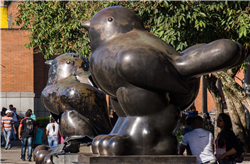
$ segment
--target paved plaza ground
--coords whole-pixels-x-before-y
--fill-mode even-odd
[[[4,146],[1,146],[1,164],[17,164],[22,163],[22,164],[26,163],[35,164],[35,162],[34,161],[30,162],[26,161],[23,161],[20,159],[21,151],[21,141],[19,140],[15,141],[11,140],[11,142],[12,148],[7,150],[5,150]],[[27,161],[27,152],[26,154],[26,159]]]
[[[18,139],[18,141],[11,141],[12,147],[12,148],[6,151],[4,147],[1,147],[1,161],[0,163],[3,164],[35,164],[35,163],[32,159],[32,162],[24,161],[23,162],[20,158],[21,150],[21,143]],[[85,153],[90,153],[90,147],[81,146],[80,148],[80,152]],[[250,156],[246,156],[248,157],[245,157],[245,161],[242,162],[242,164],[250,164]],[[46,143],[47,142],[43,143],[46,144]],[[27,152],[26,155],[27,157]]]
[[[21,152],[21,141],[19,140],[16,141],[12,140],[11,141],[12,148],[7,150],[5,150],[4,146],[1,146],[1,159],[0,163],[3,164],[35,164],[34,160],[33,162],[33,156],[32,158],[32,162],[28,162],[27,159],[27,151],[26,154],[26,161],[22,161],[20,158]],[[80,152],[85,153],[90,153],[90,147],[81,146],[80,148]],[[47,144],[47,142],[42,143],[45,144]]]

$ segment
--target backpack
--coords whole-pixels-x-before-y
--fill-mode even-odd
[[[240,150],[238,151],[237,152],[237,153],[233,155],[234,159],[234,161],[238,163],[242,163],[242,162],[244,159],[245,154],[246,150],[246,147],[243,143],[239,138],[238,136],[237,138],[237,142],[238,142],[240,146]]]
[[[27,120],[23,120],[25,121],[25,125],[26,127],[24,129],[25,133],[29,135],[33,135],[34,127],[33,120],[31,119],[25,119]]]

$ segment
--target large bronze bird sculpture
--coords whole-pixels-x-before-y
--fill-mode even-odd
[[[239,64],[246,58],[241,45],[230,40],[225,39],[217,40],[208,44],[201,44],[191,47],[180,53],[168,44],[146,31],[143,26],[140,20],[134,12],[124,7],[116,6],[103,9],[97,13],[88,21],[83,22],[82,26],[88,30],[92,54],[90,61],[91,74],[95,83],[100,89],[111,97],[111,104],[118,114],[119,118],[115,126],[110,134],[97,136],[92,143],[92,149],[94,154],[109,155],[173,155],[178,153],[178,145],[177,140],[173,133],[179,119],[180,111],[185,109],[191,105],[198,94],[199,86],[199,79],[201,75],[216,71],[230,68]]]

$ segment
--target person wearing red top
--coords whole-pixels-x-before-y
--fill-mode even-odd
[[[34,121],[31,117],[30,118],[31,114],[28,110],[25,115],[27,116],[25,118],[21,120],[20,125],[18,130],[19,138],[21,141],[22,142],[21,157],[22,160],[25,161],[25,157],[26,147],[28,144],[28,161],[31,161],[32,153],[32,148],[33,138],[34,136],[37,132],[37,125],[36,121]]]

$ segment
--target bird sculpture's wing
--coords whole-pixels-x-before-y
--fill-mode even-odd
[[[182,76],[187,78],[189,77],[198,76],[209,73],[222,70],[224,69],[228,69],[240,64],[245,60],[246,56],[246,55],[243,50],[243,47],[239,44],[230,40],[224,39],[220,39],[222,40],[217,40],[201,47],[198,46],[198,48],[192,51],[188,51],[184,53],[185,54],[181,56],[177,59],[173,61],[173,63],[175,67]]]
[[[162,52],[153,49],[148,47],[141,47],[137,48],[133,48],[128,50],[123,51],[118,55],[117,62],[117,71],[119,75],[127,81],[134,85],[149,89],[161,91],[185,94],[187,95],[190,93],[189,89],[185,84],[182,79],[181,75],[179,74],[171,63]]]

